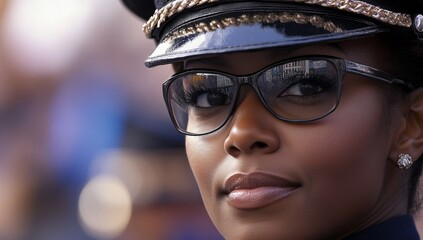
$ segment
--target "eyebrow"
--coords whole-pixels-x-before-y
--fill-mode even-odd
[[[348,54],[345,50],[345,49],[341,47],[341,45],[337,42],[330,42],[332,43],[328,43],[327,45],[336,49],[345,55],[349,55]]]
[[[279,47],[280,48],[274,48],[266,49],[264,52],[266,58],[273,58],[281,56],[288,55],[297,50],[300,47],[287,47],[283,48]]]
[[[223,58],[220,58],[220,55],[218,55],[216,56],[207,58],[207,65],[210,66],[217,66],[226,65],[230,63],[227,59]],[[187,69],[187,65],[191,62],[196,61],[196,59],[190,59],[192,60],[184,61],[183,64],[183,69],[185,70]]]
[[[266,58],[277,58],[281,56],[291,55],[291,54],[300,49],[309,46],[314,46],[312,45],[308,45],[306,46],[301,46],[287,47],[283,47],[266,49],[264,53]],[[327,46],[332,48],[340,52],[345,55],[348,55],[344,48],[340,47],[342,46],[337,42],[332,42],[324,44],[321,46]]]

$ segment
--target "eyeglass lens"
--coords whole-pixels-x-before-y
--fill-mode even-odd
[[[315,59],[303,59],[280,63],[267,68],[251,76],[252,81],[248,84],[253,85],[264,105],[279,119],[295,122],[303,122],[315,120],[328,114],[336,107],[338,99],[341,78],[336,63],[330,60],[317,58]],[[194,70],[185,72],[175,76],[171,79],[167,90],[168,106],[174,121],[178,128],[186,133],[197,134],[203,134],[211,132],[221,127],[228,119],[236,102],[238,91],[243,82],[238,77],[223,73],[211,71],[198,71]]]

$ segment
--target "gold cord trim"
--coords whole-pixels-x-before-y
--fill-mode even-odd
[[[162,23],[175,14],[194,7],[202,5],[208,3],[218,2],[220,0],[177,0],[169,3],[162,8],[156,10],[152,17],[143,25],[143,30],[147,37],[151,38],[151,34],[154,29],[160,27]]]
[[[313,15],[310,16],[302,14],[296,13],[285,13],[272,13],[264,14],[246,15],[242,15],[236,18],[235,17],[225,18],[217,20],[213,20],[207,23],[201,22],[191,26],[174,31],[167,35],[163,40],[164,42],[176,39],[181,37],[186,36],[193,34],[203,33],[210,32],[214,31],[218,29],[223,29],[232,26],[238,26],[242,24],[248,25],[246,24],[264,23],[271,24],[277,22],[285,23],[294,22],[298,24],[310,24],[318,28],[323,29],[329,32],[333,33],[345,31],[343,29],[332,22],[328,21],[323,18],[319,16]]]
[[[409,14],[396,13],[362,1],[356,0],[293,0],[293,2],[310,4],[325,7],[335,8],[339,10],[350,12],[373,18],[382,22],[397,26],[406,27],[408,28],[412,26],[412,20]],[[169,3],[162,8],[155,11],[153,15],[143,26],[143,30],[147,37],[151,39],[153,30],[160,27],[162,23],[177,13],[179,13],[188,9],[206,4],[223,1],[225,0],[177,0]]]
[[[387,10],[381,8],[377,6],[369,4],[365,2],[356,0],[294,0],[297,2],[318,5],[325,7],[329,7],[354,13],[362,15],[373,18],[382,22],[394,25],[408,28],[412,26],[412,21],[411,16],[407,14],[397,13]]]

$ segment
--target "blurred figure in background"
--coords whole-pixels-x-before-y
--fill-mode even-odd
[[[106,4],[101,0],[16,0],[10,1],[0,0],[0,239],[10,240],[19,239],[43,240],[56,239],[216,239],[216,233],[204,211],[182,150],[183,140],[176,132],[168,121],[161,95],[156,94],[162,88],[157,79],[169,75],[171,69],[163,68],[146,71],[141,63],[154,46],[142,36],[138,20],[128,15],[118,0]]]

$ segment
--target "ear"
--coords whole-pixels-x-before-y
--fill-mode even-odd
[[[419,88],[410,93],[407,103],[403,105],[402,117],[399,124],[400,125],[399,130],[395,139],[394,145],[389,156],[392,161],[393,159],[395,166],[398,159],[399,154],[409,154],[415,162],[423,153],[423,88]]]

